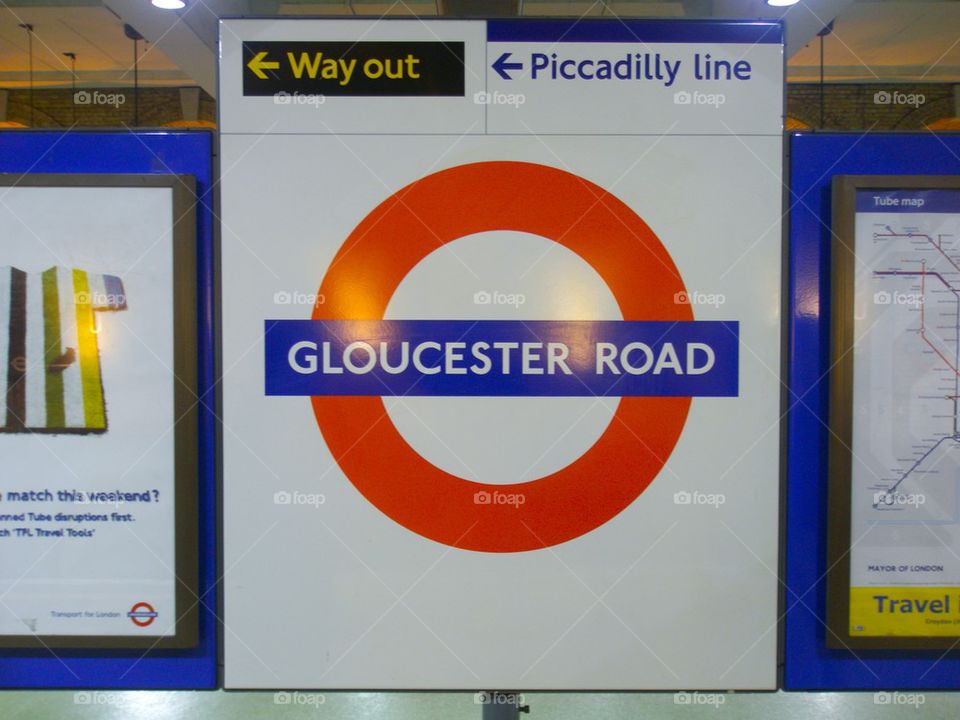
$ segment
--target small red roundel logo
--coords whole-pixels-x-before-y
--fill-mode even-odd
[[[158,615],[153,606],[146,602],[141,601],[133,605],[131,609],[127,614],[133,623],[139,627],[146,627],[152,624]]]

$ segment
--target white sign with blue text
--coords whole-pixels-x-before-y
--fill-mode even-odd
[[[222,21],[220,79],[223,246],[225,633],[226,686],[233,688],[400,689],[771,689],[776,683],[783,66],[782,27],[769,23],[584,20],[275,20]]]

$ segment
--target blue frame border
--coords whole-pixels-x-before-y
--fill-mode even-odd
[[[892,133],[838,134],[795,133],[790,139],[790,231],[789,312],[788,479],[786,503],[785,646],[784,688],[790,690],[960,689],[960,644],[957,651],[853,651],[828,649],[825,644],[827,528],[828,369],[829,365],[830,313],[831,182],[834,175],[960,175],[960,134],[919,134]]]
[[[217,556],[215,341],[214,148],[214,134],[206,131],[149,131],[125,132],[51,131],[0,131],[0,173],[85,173],[190,174],[196,178],[197,202],[197,298],[198,324],[199,458],[198,538],[199,552],[199,644],[188,650],[56,650],[5,650],[0,653],[0,688],[212,689],[218,687],[217,594]]]

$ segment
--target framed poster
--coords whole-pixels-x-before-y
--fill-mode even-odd
[[[960,176],[837,176],[833,182],[832,312],[830,381],[829,504],[827,640],[830,647],[893,649],[953,648],[960,642],[960,385]]]
[[[188,648],[197,644],[197,408],[195,196],[192,175],[0,175],[0,357],[4,358],[0,399],[0,544],[0,643],[3,647]]]

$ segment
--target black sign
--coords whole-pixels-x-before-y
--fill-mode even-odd
[[[290,42],[243,42],[243,95],[248,96],[267,96],[285,93],[292,95],[355,96],[464,96],[464,42]]]

